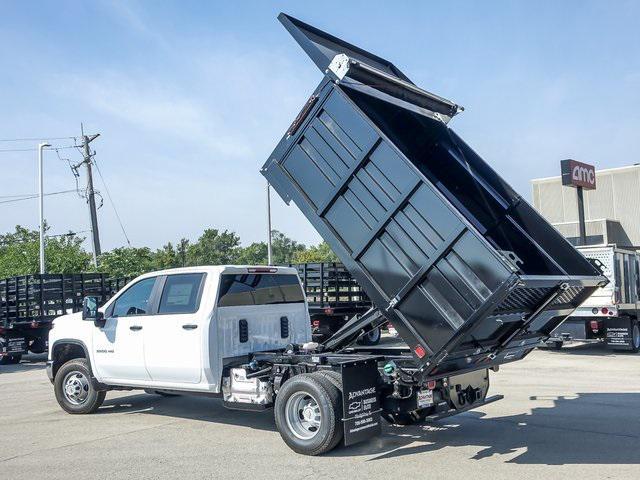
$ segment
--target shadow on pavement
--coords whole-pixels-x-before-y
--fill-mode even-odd
[[[408,427],[388,427],[382,437],[350,449],[334,451],[331,455],[374,455],[373,460],[434,452],[449,447],[470,447],[476,452],[469,458],[477,460],[495,456],[503,458],[504,463],[553,465],[576,464],[640,464],[640,393],[582,393],[569,397],[532,397],[531,401],[543,404],[532,409],[531,413],[505,416],[490,417],[483,413],[473,411],[433,424]]]
[[[571,464],[640,464],[640,393],[581,393],[574,396],[560,397],[530,397],[535,406],[530,413],[491,417],[481,412],[472,411],[431,424],[406,427],[384,425],[382,436],[348,448],[338,448],[327,455],[344,457],[367,456],[369,461],[435,452],[451,447],[463,447],[474,452],[469,458],[476,460],[497,456],[506,463],[556,465]],[[99,412],[103,414],[116,413],[159,415],[229,425],[238,425],[253,429],[276,431],[272,411],[258,412],[233,411],[224,408],[218,399],[185,396],[165,398],[153,395],[137,394],[108,400]]]
[[[133,414],[147,414],[156,415],[232,425],[245,426],[249,428],[263,430],[276,431],[272,409],[260,412],[230,410],[224,407],[219,399],[210,397],[186,395],[167,397],[152,394],[140,393],[132,395],[110,399],[108,394],[103,406],[99,409],[98,414],[120,413]]]
[[[10,365],[0,365],[0,374],[7,373],[12,373],[35,370],[43,370],[46,366],[47,354],[31,354],[24,357],[18,364]]]

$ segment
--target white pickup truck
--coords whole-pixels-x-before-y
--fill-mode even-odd
[[[296,452],[314,455],[331,450],[343,440],[346,445],[364,440],[380,432],[381,416],[396,424],[416,423],[429,417],[438,418],[476,407],[499,398],[486,399],[489,382],[487,368],[456,376],[412,379],[411,374],[418,374],[410,352],[379,353],[351,350],[346,346],[367,333],[367,328],[356,329],[333,343],[333,349],[311,342],[311,330],[306,300],[296,269],[287,267],[210,266],[183,268],[149,273],[136,278],[98,310],[98,297],[85,297],[83,311],[56,318],[50,334],[47,373],[54,386],[56,399],[64,410],[73,414],[93,413],[101,406],[107,391],[137,389],[159,394],[190,393],[220,397],[228,409],[261,410],[273,407],[277,428],[285,442]]]

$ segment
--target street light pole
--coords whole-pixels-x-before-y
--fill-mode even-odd
[[[40,143],[38,147],[38,161],[39,183],[39,252],[40,274],[46,274],[45,259],[44,217],[44,203],[43,180],[43,149],[46,147],[50,147],[51,145],[47,143]]]
[[[267,181],[267,224],[268,228],[267,247],[268,265],[272,265],[272,236],[271,217],[270,194],[270,185]]]

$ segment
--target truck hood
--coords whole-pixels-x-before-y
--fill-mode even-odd
[[[63,325],[72,322],[82,321],[82,312],[77,312],[75,313],[63,315],[58,317],[53,320],[53,324],[54,326],[59,325]]]

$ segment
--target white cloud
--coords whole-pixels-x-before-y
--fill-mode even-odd
[[[215,153],[231,156],[242,156],[250,154],[251,150],[245,140],[236,132],[230,130],[221,116],[215,112],[204,108],[193,98],[185,95],[174,89],[153,83],[149,78],[134,78],[121,73],[104,73],[88,77],[75,74],[58,74],[49,84],[56,85],[55,93],[73,98],[97,112],[106,114],[142,129],[201,144]]]

